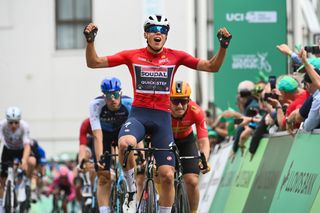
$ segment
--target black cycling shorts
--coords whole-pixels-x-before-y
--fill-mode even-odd
[[[192,131],[187,137],[179,139],[175,139],[175,142],[178,148],[180,156],[197,156],[199,155],[197,146],[196,145],[196,139]],[[181,162],[183,170],[183,174],[193,173],[195,174],[199,174],[200,172],[199,163],[199,159],[182,159]]]
[[[7,177],[7,171],[9,166],[6,164],[4,163],[7,162],[12,162],[17,158],[21,161],[23,154],[23,150],[25,149],[17,150],[13,150],[9,149],[5,146],[3,146],[3,149],[1,157],[1,162],[5,164],[1,164],[1,177]]]

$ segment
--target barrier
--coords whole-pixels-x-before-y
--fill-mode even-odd
[[[293,137],[286,134],[280,133],[270,137],[262,160],[258,169],[257,174],[252,187],[248,196],[243,212],[253,213],[260,212],[268,212],[276,189],[277,184],[279,180],[282,170],[284,166],[291,147],[293,142]]]
[[[232,148],[232,142],[228,142],[230,143],[221,144],[221,146],[216,146],[215,150],[214,151],[209,160],[209,164],[210,164],[212,168],[210,172],[204,175],[200,175],[200,183],[199,187],[200,191],[200,200],[198,212],[207,213],[208,213],[211,205],[212,200],[213,200],[219,185],[226,165],[228,158],[230,152]]]
[[[310,211],[310,213],[319,213],[320,211],[320,190],[319,188],[317,196],[312,207]]]
[[[212,158],[211,166],[215,160],[220,162],[220,169],[217,173],[221,174],[224,167],[223,175],[214,181],[214,174],[211,175],[202,186],[205,190],[205,194],[202,199],[206,198],[206,204],[199,209],[199,213],[220,213],[224,212],[229,213],[246,212],[244,213],[268,212],[272,213],[283,212],[309,212],[316,213],[320,212],[320,168],[319,164],[320,160],[320,134],[312,133],[298,132],[294,137],[284,132],[280,132],[267,138],[263,138],[257,151],[252,161],[250,161],[250,155],[247,150],[242,158],[239,151],[233,163],[229,158],[225,163],[221,160],[221,155]],[[212,199],[210,210],[208,212],[210,199]]]
[[[277,188],[270,210],[270,212],[309,212],[318,193],[320,185],[320,180],[319,176],[320,172],[320,168],[319,163],[320,157],[319,153],[320,149],[320,142],[318,134],[302,133],[298,133],[295,138],[294,143],[287,160],[279,182]]]
[[[228,212],[232,213],[241,212],[244,206],[257,173],[257,171],[268,143],[269,138],[263,138],[260,143],[259,148],[251,161],[251,155],[247,149],[242,159],[240,169],[236,176],[234,183],[231,188],[229,197],[226,204],[224,212]]]
[[[230,192],[232,184],[233,183],[237,173],[240,168],[241,159],[241,155],[240,152],[237,152],[236,156],[234,160],[235,161],[228,160],[219,186],[218,189],[215,194],[214,199],[211,205],[210,211],[208,212],[215,212],[219,213],[224,211],[224,208]]]

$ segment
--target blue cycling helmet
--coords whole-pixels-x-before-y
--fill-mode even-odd
[[[121,89],[121,83],[119,79],[114,77],[112,78],[106,78],[102,80],[101,85],[101,90],[103,94],[104,92],[104,94],[109,92],[120,91]]]

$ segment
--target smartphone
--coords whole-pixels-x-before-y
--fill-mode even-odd
[[[320,54],[320,47],[318,46],[305,46],[304,48],[306,52],[308,52],[314,54]]]
[[[269,81],[271,89],[272,90],[276,88],[276,76],[269,76]]]

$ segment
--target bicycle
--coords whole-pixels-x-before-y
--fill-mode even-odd
[[[171,213],[189,213],[190,211],[189,201],[185,187],[185,184],[183,178],[183,168],[181,162],[181,160],[188,159],[200,159],[199,165],[200,169],[200,170],[204,170],[208,168],[207,162],[205,156],[203,152],[200,152],[200,156],[180,156],[178,149],[176,145],[177,144],[172,144],[171,148],[174,153],[175,153],[176,161],[177,162],[175,176],[174,181],[175,193],[175,197],[174,202]]]
[[[111,188],[110,203],[111,212],[123,213],[122,207],[123,202],[124,203],[126,192],[127,194],[127,188],[122,169],[120,164],[118,160],[117,161],[118,154],[112,154],[107,151],[101,156],[100,161],[100,165],[104,162],[106,162],[107,158],[111,158],[111,165],[113,169],[115,174],[115,178],[112,182]]]
[[[137,209],[138,212],[141,206],[142,212],[151,213],[157,213],[159,209],[156,194],[153,177],[154,177],[154,169],[155,165],[154,152],[161,151],[170,151],[174,153],[176,161],[177,162],[175,175],[174,186],[176,191],[175,196],[175,201],[171,212],[180,213],[190,213],[190,208],[189,203],[183,179],[183,174],[181,160],[184,159],[200,159],[202,164],[201,170],[207,168],[207,163],[205,158],[204,153],[200,153],[200,156],[180,156],[177,146],[174,143],[170,144],[170,148],[166,149],[162,149],[150,147],[151,141],[151,137],[152,136],[148,135],[144,138],[148,148],[133,148],[132,146],[128,146],[124,154],[124,160],[123,167],[126,167],[128,156],[131,151],[144,151],[146,156],[145,155],[146,167],[146,179],[143,188],[142,195],[141,195]]]
[[[24,171],[19,168],[18,168],[20,160],[16,159],[12,162],[3,162],[0,164],[4,164],[8,165],[8,175],[5,183],[4,196],[3,209],[4,207],[5,212],[12,213],[17,211],[23,213],[28,212],[31,206],[30,204],[30,200],[31,190],[29,185],[27,185],[27,178],[25,175]]]
[[[97,181],[97,177],[95,177],[94,181],[93,186],[92,186],[89,175],[89,172],[84,172],[86,173],[81,173],[79,174],[82,180],[82,188],[81,192],[82,196],[81,206],[82,210],[83,213],[95,213],[99,212],[98,206],[97,203],[96,195]],[[83,159],[80,164],[80,168],[83,169],[84,167],[85,159]]]
[[[62,209],[62,213],[63,212],[66,210],[66,206],[63,206],[63,205],[65,201],[67,196],[66,195],[64,190],[60,190],[59,186],[56,186],[53,193],[53,206],[52,213],[60,213]]]

